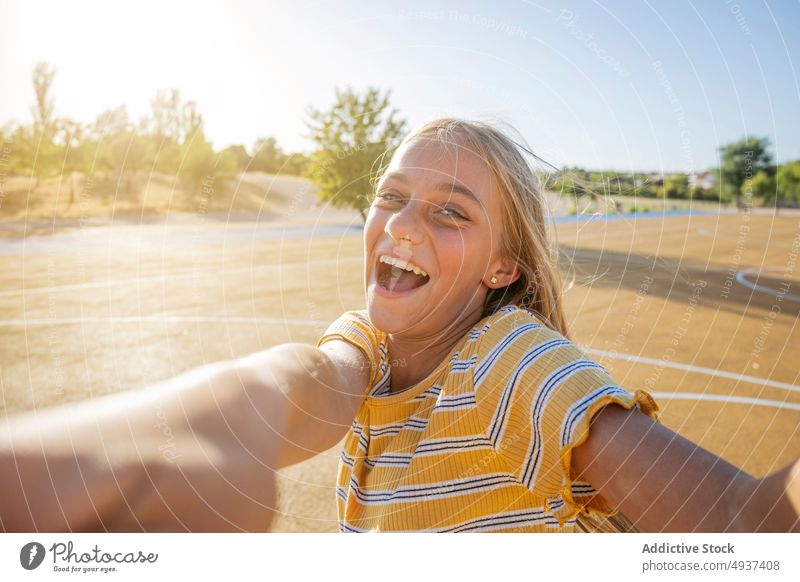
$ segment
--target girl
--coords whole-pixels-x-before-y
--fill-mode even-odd
[[[541,194],[532,171],[512,140],[489,125],[445,118],[424,125],[404,140],[379,180],[364,232],[366,310],[344,313],[326,332],[316,346],[288,343],[236,361],[211,365],[142,391],[12,419],[0,428],[0,461],[5,478],[0,486],[0,516],[5,529],[256,530],[266,527],[274,497],[272,471],[328,449],[345,437],[336,490],[340,531],[570,531],[620,510],[640,529],[654,531],[797,531],[800,527],[800,462],[764,479],[753,478],[655,422],[656,405],[645,392],[628,393],[568,341],[554,246],[548,237]],[[167,430],[170,454],[164,455]]]

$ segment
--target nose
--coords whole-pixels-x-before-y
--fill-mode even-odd
[[[391,217],[387,220],[384,231],[397,243],[403,238],[408,239],[412,245],[419,244],[422,240],[422,233],[419,227],[421,218],[418,214],[417,206],[421,204],[419,201],[409,201],[400,209],[393,213]]]

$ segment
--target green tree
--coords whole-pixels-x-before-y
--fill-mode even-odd
[[[52,88],[56,70],[45,62],[40,62],[35,65],[32,76],[35,99],[35,103],[32,109],[34,119],[32,135],[33,156],[30,160],[32,173],[36,178],[34,189],[38,186],[41,179],[49,176],[55,171],[59,169],[59,150],[54,141],[56,130],[55,110],[52,95]]]
[[[273,174],[281,172],[286,157],[283,151],[278,145],[277,140],[273,137],[259,138],[254,145],[254,153],[253,160],[250,167],[251,171],[259,171]]]
[[[286,154],[284,163],[282,167],[285,174],[299,176],[305,175],[308,172],[312,158],[301,152]]]
[[[788,162],[782,165],[778,168],[776,180],[776,190],[781,200],[789,202],[793,205],[800,203],[800,159],[792,162]]]
[[[747,190],[754,196],[763,200],[765,204],[771,201],[777,205],[778,198],[775,181],[775,177],[772,172],[768,172],[760,169],[751,180],[745,182],[743,186],[743,195],[748,195]]]
[[[220,184],[230,178],[237,170],[236,159],[227,152],[215,153],[212,145],[205,136],[203,118],[197,111],[195,103],[190,101],[181,108],[181,123],[179,127],[179,134],[182,139],[180,146],[180,160],[179,165],[175,170],[179,178],[189,185],[190,189],[196,194],[206,195]]]
[[[86,167],[87,163],[84,144],[88,141],[88,132],[86,126],[76,121],[68,119],[61,119],[59,125],[58,140],[64,149],[64,167],[65,173],[74,171],[83,172],[87,171]]]
[[[390,91],[383,92],[375,88],[368,88],[362,95],[348,88],[343,90],[337,89],[334,103],[328,110],[322,111],[309,108],[308,128],[317,148],[313,153],[306,174],[318,187],[318,198],[337,207],[351,207],[359,211],[364,221],[370,204],[373,176],[377,170],[376,161],[385,153],[390,153],[398,144],[406,130],[406,122],[398,117],[398,111],[389,104]]]
[[[745,204],[750,204],[749,198],[755,194],[750,187],[752,180],[759,171],[764,171],[770,174],[774,171],[772,167],[772,157],[768,150],[769,142],[767,138],[746,138],[720,147],[720,175],[722,183],[723,194],[725,198],[732,198],[736,201],[737,207],[741,205],[741,196],[745,196]]]
[[[248,169],[252,171],[260,171],[268,173],[301,176],[307,172],[310,162],[310,157],[301,152],[295,153],[285,153],[274,137],[259,138],[253,147],[254,155]]]
[[[96,150],[95,154],[96,168],[111,172],[121,172],[125,170],[127,159],[127,153],[131,135],[131,126],[125,105],[113,109],[109,109],[101,113],[96,119],[93,126],[93,134],[96,141]]]
[[[78,150],[87,173],[93,174],[104,170],[106,178],[116,181],[118,189],[133,194],[139,187],[136,180],[136,172],[142,170],[148,171],[153,167],[156,156],[156,145],[151,138],[140,133],[137,128],[130,120],[125,105],[103,111],[97,118],[90,129],[89,137],[84,139]]]
[[[238,171],[250,170],[252,158],[251,157],[243,145],[231,145],[222,151],[221,155],[228,156],[232,161]]]
[[[175,89],[164,89],[158,91],[150,103],[152,112],[145,122],[145,129],[160,146],[165,142],[178,143],[181,139],[181,101],[179,91]]]
[[[92,155],[93,143],[90,137],[89,128],[82,123],[69,119],[60,119],[58,123],[57,142],[63,149],[63,170],[62,174],[67,180],[67,189],[69,193],[69,207],[74,203],[77,194],[86,177],[93,170],[94,156]]]
[[[34,153],[32,129],[21,125],[17,125],[12,128],[8,128],[7,142],[11,154],[8,154],[7,169],[8,174],[15,175],[31,175]]]
[[[734,199],[730,189],[723,188],[722,172],[720,167],[713,167],[708,169],[713,184],[707,188],[697,186],[691,191],[692,198],[697,199],[715,201],[722,203],[729,203]]]
[[[35,65],[32,77],[36,102],[33,108],[34,126],[36,130],[45,133],[52,133],[55,128],[54,103],[51,94],[53,82],[56,70],[45,62],[40,62]]]
[[[213,174],[214,154],[210,144],[206,139],[203,131],[204,121],[194,101],[183,102],[177,89],[159,90],[151,102],[151,113],[140,125],[142,131],[149,139],[155,152],[148,152],[153,158],[152,168],[163,173],[175,175],[196,187],[209,175]]]
[[[686,199],[689,195],[689,183],[688,176],[682,172],[666,177],[664,183],[664,194],[666,198]]]

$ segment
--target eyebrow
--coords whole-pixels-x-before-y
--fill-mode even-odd
[[[442,182],[436,185],[435,190],[446,193],[459,193],[469,198],[483,209],[483,204],[477,196],[470,189],[465,186],[455,183]],[[385,176],[386,179],[393,179],[408,184],[409,180],[405,175],[400,172],[393,172]]]

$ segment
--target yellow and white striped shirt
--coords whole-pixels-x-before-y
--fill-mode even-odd
[[[558,333],[550,329],[527,310],[508,305],[480,321],[425,380],[401,393],[389,394],[391,375],[386,334],[371,325],[366,310],[346,312],[329,327],[317,345],[335,338],[346,340],[362,349],[373,365],[369,388],[346,439],[339,466],[336,490],[340,531],[552,532],[573,531],[578,512],[614,513],[612,509],[588,483],[575,482],[570,471],[571,449],[587,439],[590,419],[597,410],[612,402],[655,416],[657,407],[649,395],[641,391],[631,394],[614,383],[606,371]]]

